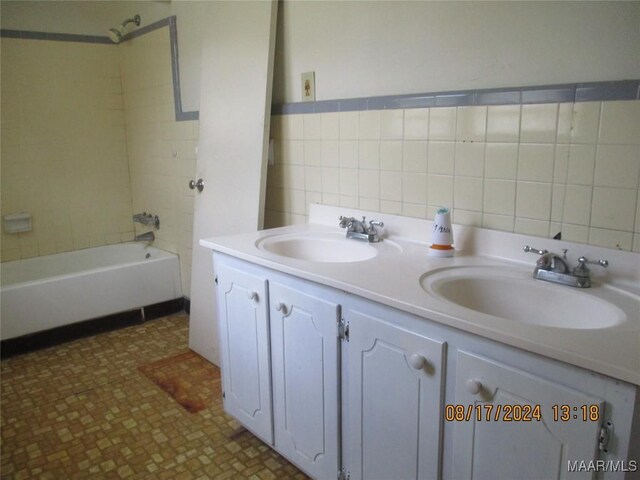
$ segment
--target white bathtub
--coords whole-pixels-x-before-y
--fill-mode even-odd
[[[126,243],[2,263],[0,267],[1,276],[0,291],[0,338],[4,340],[138,308],[180,298],[182,294],[178,259],[177,255],[140,243]]]

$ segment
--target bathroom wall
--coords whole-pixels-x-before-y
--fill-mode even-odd
[[[189,297],[190,289],[194,194],[188,187],[189,180],[193,179],[196,171],[196,150],[198,135],[198,121],[175,121],[169,26],[165,26],[122,43],[116,48],[120,61],[130,174],[133,210],[137,213],[144,211],[159,215],[161,228],[155,231],[156,239],[154,246],[179,254],[183,292]],[[149,230],[145,225],[135,224],[136,235]]]
[[[271,135],[275,140],[276,164],[269,167],[265,227],[305,222],[309,203],[319,203],[430,219],[439,206],[453,207],[453,222],[512,232],[548,237],[561,232],[564,240],[636,251],[640,251],[640,101],[618,101],[427,108],[277,115],[273,115]]]
[[[2,124],[1,135],[2,215],[25,211],[33,216],[33,232],[1,235],[2,262],[131,240],[133,233],[131,201],[118,51],[113,46],[87,43],[1,38],[1,102]]]
[[[400,1],[361,2],[283,1],[279,8],[273,100],[275,104],[301,101],[301,72],[315,71],[317,100],[322,100],[485,88],[542,85],[640,78],[640,65],[637,52],[640,48],[640,2],[626,1],[516,1],[507,2],[463,1],[452,2]]]

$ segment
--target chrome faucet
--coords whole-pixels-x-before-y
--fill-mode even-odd
[[[146,212],[135,214],[133,216],[133,223],[140,223],[147,226],[151,226],[157,229],[161,228],[160,227],[160,221],[158,216],[156,214],[155,216]]]
[[[579,288],[587,288],[591,287],[590,271],[586,265],[589,264],[595,264],[606,268],[609,264],[608,260],[589,261],[586,257],[582,256],[578,259],[578,266],[571,270],[566,261],[566,255],[567,249],[563,250],[563,256],[544,250],[539,250],[526,245],[523,251],[534,253],[541,256],[537,260],[533,275],[534,278],[545,281],[562,284]]]
[[[384,226],[383,222],[373,220],[369,221],[369,225],[367,228],[366,217],[363,216],[361,221],[356,219],[353,217],[347,217],[339,216],[339,227],[347,229],[346,238],[351,238],[361,240],[372,243],[378,242],[381,240],[375,226],[382,227]]]
[[[134,241],[148,242],[152,242],[155,240],[155,236],[153,231],[150,231],[145,233],[138,235],[134,237]]]

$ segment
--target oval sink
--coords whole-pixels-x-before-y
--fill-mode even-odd
[[[256,244],[259,249],[281,256],[306,261],[328,263],[336,263],[357,262],[370,259],[378,255],[378,250],[368,243],[345,239],[344,234],[334,234],[326,233],[317,235],[302,235],[298,234],[278,235],[264,238]]]
[[[613,327],[624,323],[628,316],[627,312],[639,311],[640,303],[636,297],[616,289],[597,285],[589,289],[579,289],[533,279],[530,272],[519,268],[487,267],[454,267],[428,273],[421,277],[420,282],[423,289],[431,295],[469,310],[496,317],[538,326],[575,329],[599,329]]]

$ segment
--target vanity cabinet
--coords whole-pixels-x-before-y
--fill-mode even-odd
[[[414,333],[387,322],[388,316],[383,309],[369,309],[365,312],[358,308],[345,310],[345,319],[349,324],[348,359],[348,381],[345,387],[348,391],[348,425],[345,446],[348,450],[350,480],[363,479],[378,480],[399,479],[437,479],[440,474],[441,432],[442,420],[441,410],[443,395],[445,342]]]
[[[306,288],[301,291],[301,281],[295,288],[277,280],[270,282],[270,312],[275,448],[316,479],[335,478],[339,465],[339,442],[340,364],[338,326],[340,319],[340,307],[334,291],[302,283]]]
[[[269,445],[273,444],[270,349],[268,306],[268,283],[266,278],[256,273],[250,273],[248,268],[240,264],[229,263],[222,261],[216,264],[218,297],[217,311],[219,320],[223,395],[224,409]]]
[[[561,479],[567,476],[569,462],[583,461],[587,463],[598,459],[598,441],[605,404],[603,400],[470,352],[458,350],[455,383],[455,409],[450,407],[444,418],[453,419],[454,428],[453,449],[453,479]],[[571,478],[592,478],[592,472],[574,472]],[[590,415],[596,415],[599,420],[593,421]]]
[[[315,479],[383,480],[396,479],[443,479],[447,480],[589,478],[625,480],[637,477],[640,428],[638,389],[633,385],[484,338],[351,294],[216,252],[213,257],[217,286],[224,406],[227,412],[272,447]],[[594,473],[592,461],[610,462],[607,472]],[[591,415],[592,407],[598,411],[598,420],[583,419],[583,414]],[[570,463],[582,470],[569,473]],[[504,406],[511,406],[511,414],[506,416]]]

